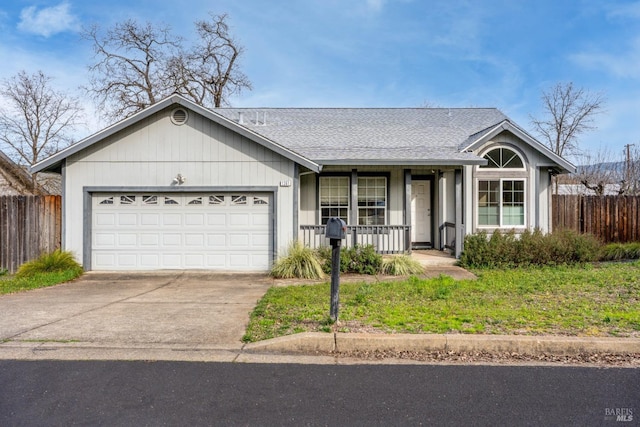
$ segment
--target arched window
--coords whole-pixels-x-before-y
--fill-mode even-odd
[[[489,164],[479,167],[482,168],[495,168],[524,169],[524,163],[519,155],[511,149],[500,147],[501,148],[496,148],[488,152],[483,158],[487,160]]]

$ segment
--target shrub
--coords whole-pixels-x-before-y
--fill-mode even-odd
[[[609,261],[631,259],[640,259],[640,242],[632,242],[630,243],[612,243],[604,246],[601,250],[600,256],[602,260]]]
[[[401,276],[424,274],[425,268],[418,261],[406,255],[400,255],[384,259],[382,260],[381,272],[384,274]]]
[[[486,232],[466,236],[464,250],[460,258],[460,265],[465,267],[482,268],[508,268],[535,265],[554,265],[583,263],[596,261],[599,257],[600,245],[599,241],[591,235],[585,234],[579,234],[570,230],[559,230],[553,233],[545,235],[539,230],[525,231],[518,237],[513,231],[502,233],[498,230],[488,239]]]
[[[344,251],[348,260],[347,272],[361,274],[367,274],[372,275],[376,274],[380,271],[382,264],[382,256],[376,252],[373,245],[356,245],[353,248],[349,248]]]
[[[357,245],[352,248],[341,247],[340,256],[340,273],[347,273],[367,274],[371,275],[376,274],[380,271],[382,264],[382,256],[376,252],[373,245]],[[331,273],[331,265],[332,247],[320,247],[316,252],[321,263],[324,272],[328,274]]]
[[[21,265],[16,273],[17,278],[31,277],[42,273],[70,271],[74,272],[76,277],[82,274],[83,270],[82,266],[75,260],[72,253],[67,251],[56,250],[54,252],[42,255],[38,258],[27,262]]]
[[[324,274],[321,263],[317,257],[315,252],[295,239],[290,245],[286,256],[279,258],[274,264],[271,271],[271,275],[277,278],[297,278],[312,279],[323,278]]]

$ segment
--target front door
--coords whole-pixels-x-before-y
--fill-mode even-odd
[[[427,180],[412,180],[411,187],[411,233],[412,247],[416,248],[423,247],[432,247],[431,230],[431,181]]]

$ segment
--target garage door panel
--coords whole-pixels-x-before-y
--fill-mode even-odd
[[[204,253],[188,253],[184,255],[184,261],[185,267],[190,268],[195,268],[200,269],[205,267],[205,257]]]
[[[191,248],[196,247],[201,248],[205,248],[205,236],[202,234],[185,234],[185,246]]]
[[[137,234],[133,233],[119,233],[118,236],[118,247],[122,248],[125,247],[133,247],[133,248],[137,247]]]
[[[200,213],[196,214],[186,214],[184,218],[186,218],[184,222],[185,226],[201,226],[205,224],[205,214],[203,213]]]
[[[132,268],[138,265],[138,259],[137,254],[133,253],[118,253],[117,258],[118,265],[125,267],[129,267]]]
[[[113,233],[96,233],[94,240],[94,246],[100,248],[115,248],[116,235]]]
[[[226,226],[227,224],[227,215],[224,213],[218,213],[214,214],[207,214],[207,225],[212,226]]]
[[[230,215],[229,221],[229,225],[233,227],[243,226],[248,226],[250,222],[249,221],[249,215],[244,213],[235,213]]]
[[[143,233],[145,234],[140,234],[140,246],[145,247],[159,247],[160,241],[160,235],[157,233]]]
[[[99,213],[95,215],[95,217],[94,224],[98,226],[104,226],[115,225],[116,221],[116,214],[114,213]]]
[[[173,269],[268,270],[272,257],[271,243],[272,239],[272,195],[247,193],[185,194],[128,194],[94,194],[92,220],[92,268],[106,270],[130,269],[134,270]]]
[[[160,214],[156,213],[151,214],[149,213],[142,213],[140,216],[140,224],[143,226],[151,226],[155,227],[159,225],[160,225]]]
[[[160,255],[156,253],[141,253],[140,256],[140,265],[145,269],[154,269],[160,267]]]
[[[182,215],[178,213],[163,213],[162,218],[162,224],[165,226],[178,226],[182,225]]]
[[[162,234],[162,239],[163,247],[175,247],[182,246],[182,234],[176,233],[166,233]]]
[[[117,216],[117,221],[118,225],[123,226],[133,226],[137,225],[137,223],[138,215],[134,213],[118,213]]]

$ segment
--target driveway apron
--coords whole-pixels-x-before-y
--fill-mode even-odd
[[[108,346],[124,346],[152,344],[181,345],[188,347],[206,346],[228,349],[241,349],[241,341],[252,309],[274,281],[262,274],[200,272],[196,271],[147,273],[103,273],[91,272],[72,282],[49,288],[15,294],[0,296],[0,342],[72,342],[98,344]]]

